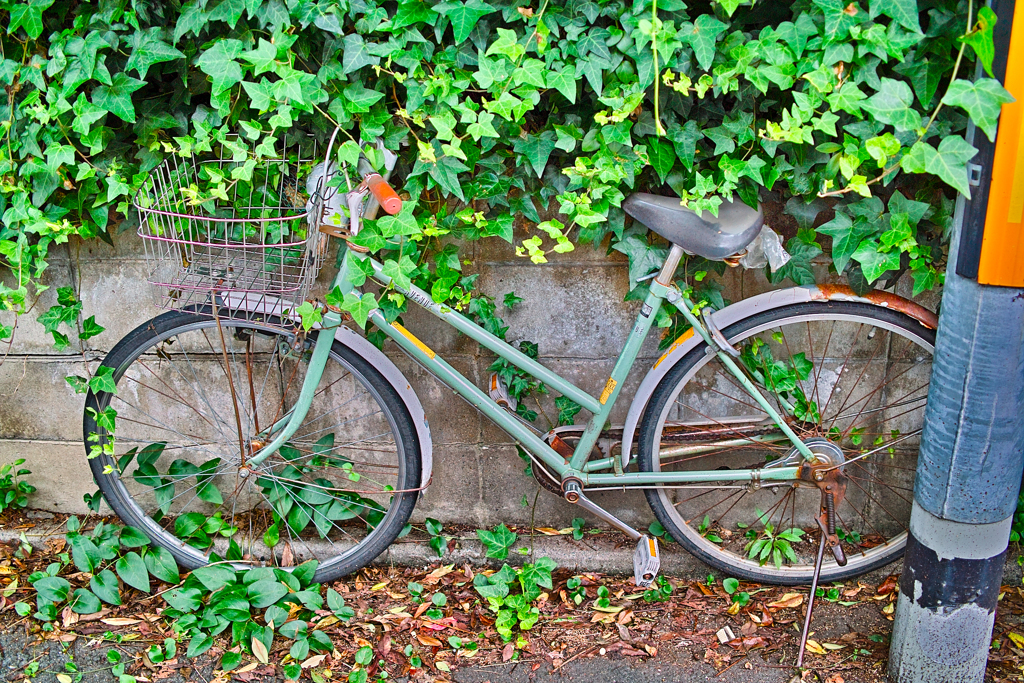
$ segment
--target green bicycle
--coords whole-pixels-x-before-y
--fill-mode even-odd
[[[695,214],[673,199],[636,193],[623,204],[627,213],[672,244],[600,396],[585,392],[418,287],[391,279],[382,263],[348,244],[331,287],[343,297],[358,297],[365,280],[393,290],[582,407],[589,421],[542,434],[463,376],[412,332],[373,309],[369,320],[408,355],[503,429],[529,454],[541,484],[636,539],[641,560],[657,556],[656,544],[587,497],[594,491],[643,489],[656,517],[683,547],[717,569],[745,580],[791,585],[811,582],[819,529],[834,551],[820,567],[824,581],[854,576],[896,560],[904,550],[936,325],[934,313],[892,294],[877,291],[861,297],[842,286],[794,287],[749,298],[718,311],[700,310],[672,280],[684,252],[719,260],[741,253],[762,229],[763,213],[737,201],[724,203],[718,217]],[[292,566],[316,558],[318,582],[359,570],[381,553],[400,535],[432,473],[432,440],[420,401],[389,358],[345,324],[339,309],[316,305],[323,318],[306,331],[297,315],[325,254],[328,235],[352,239],[379,204],[395,215],[402,205],[385,178],[363,160],[354,181],[326,162],[311,169],[315,155],[285,152],[279,170],[263,174],[263,203],[238,182],[231,211],[201,216],[175,178],[204,178],[204,162],[158,169],[140,199],[141,231],[157,265],[153,277],[171,310],[141,325],[115,346],[100,366],[114,387],[88,395],[84,419],[86,448],[96,481],[115,512],[190,569],[221,558],[239,565]],[[658,309],[673,306],[691,326],[647,372],[621,426],[607,423]],[[309,175],[306,207],[294,189],[301,174]],[[636,572],[641,586],[653,580],[656,564]],[[244,230],[225,229],[224,222],[248,225]]]

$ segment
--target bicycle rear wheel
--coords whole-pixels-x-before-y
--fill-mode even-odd
[[[741,353],[740,362],[779,411],[804,440],[840,464],[847,478],[846,497],[836,509],[840,541],[849,561],[841,568],[828,553],[821,574],[822,581],[843,580],[889,563],[901,556],[905,546],[935,333],[898,311],[852,302],[809,302],[767,311],[734,323],[722,332]],[[645,491],[657,519],[688,550],[727,575],[759,582],[793,585],[810,583],[820,533],[814,519],[821,505],[820,489],[810,482],[763,482],[759,488],[726,481]],[[641,429],[638,463],[642,471],[757,469],[800,465],[803,458],[702,341],[669,371],[652,395]]]
[[[218,320],[206,309],[199,315],[181,311],[164,314],[142,325],[119,342],[103,361],[117,390],[88,394],[84,422],[87,454],[99,444],[113,444],[111,451],[90,459],[93,474],[108,503],[126,524],[136,527],[190,570],[219,557],[239,566],[295,566],[310,558],[320,562],[314,580],[323,582],[357,570],[383,552],[401,532],[415,505],[420,476],[420,452],[414,425],[399,396],[384,377],[354,351],[335,341],[306,419],[285,446],[257,466],[248,462],[285,422],[305,380],[312,340],[299,340],[278,321]]]

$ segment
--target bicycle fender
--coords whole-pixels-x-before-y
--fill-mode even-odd
[[[712,314],[712,320],[720,330],[740,320],[761,312],[799,303],[814,301],[850,301],[866,303],[903,312],[930,329],[937,329],[937,315],[920,305],[892,293],[876,290],[863,295],[858,295],[845,285],[815,285],[796,287],[767,292],[738,302]],[[630,405],[623,429],[621,452],[622,468],[626,467],[633,456],[632,448],[635,432],[655,389],[672,367],[688,353],[703,341],[691,328],[683,333],[654,364],[639,386]]]
[[[421,403],[409,382],[393,362],[379,349],[363,337],[344,325],[338,327],[335,333],[335,340],[356,351],[379,372],[383,375],[399,395],[412,417],[420,444],[421,460],[421,474],[420,487],[426,487],[430,482],[432,474],[432,441],[429,426]]]

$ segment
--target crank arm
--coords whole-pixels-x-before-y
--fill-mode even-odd
[[[577,480],[567,480],[563,484],[565,498],[569,503],[575,504],[623,532],[634,541],[638,541],[643,537],[641,533],[589,499],[582,493],[582,488]]]

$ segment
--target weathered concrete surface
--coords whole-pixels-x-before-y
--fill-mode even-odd
[[[41,294],[32,313],[21,320],[9,355],[0,366],[0,462],[24,456],[38,490],[33,502],[37,506],[64,511],[84,512],[83,494],[95,489],[80,440],[83,399],[63,379],[67,374],[87,375],[122,336],[159,312],[145,279],[146,267],[139,239],[132,232],[117,236],[115,248],[95,240],[55,247],[45,281],[52,287]],[[499,301],[498,313],[510,324],[509,339],[538,341],[542,362],[589,392],[599,394],[640,305],[622,302],[628,288],[627,263],[622,255],[584,246],[569,254],[550,254],[550,263],[536,266],[515,257],[508,245],[497,239],[468,245],[466,273],[479,272],[479,288]],[[388,352],[411,381],[427,411],[435,443],[434,482],[417,507],[416,516],[470,524],[529,523],[537,484],[522,473],[524,469],[510,438],[393,347]],[[480,387],[485,386],[493,356],[417,308],[405,316],[406,325]],[[93,315],[107,330],[82,344],[72,332],[72,347],[59,354],[34,318],[55,303],[57,287],[74,286],[83,302],[83,317]],[[641,493],[595,495],[595,499],[632,524],[645,525],[654,519]],[[725,298],[735,301],[771,288],[762,273],[733,269],[724,276]],[[545,492],[537,502],[535,520],[538,526],[564,527],[582,511]],[[656,332],[651,335],[612,415],[612,421],[622,421],[634,389],[658,353]],[[539,400],[544,412],[536,424],[544,428],[557,417],[550,395]],[[499,305],[505,294],[513,291],[526,300],[510,312]],[[326,286],[335,259],[331,254],[319,281]],[[10,314],[0,314],[0,322],[11,324]]]

